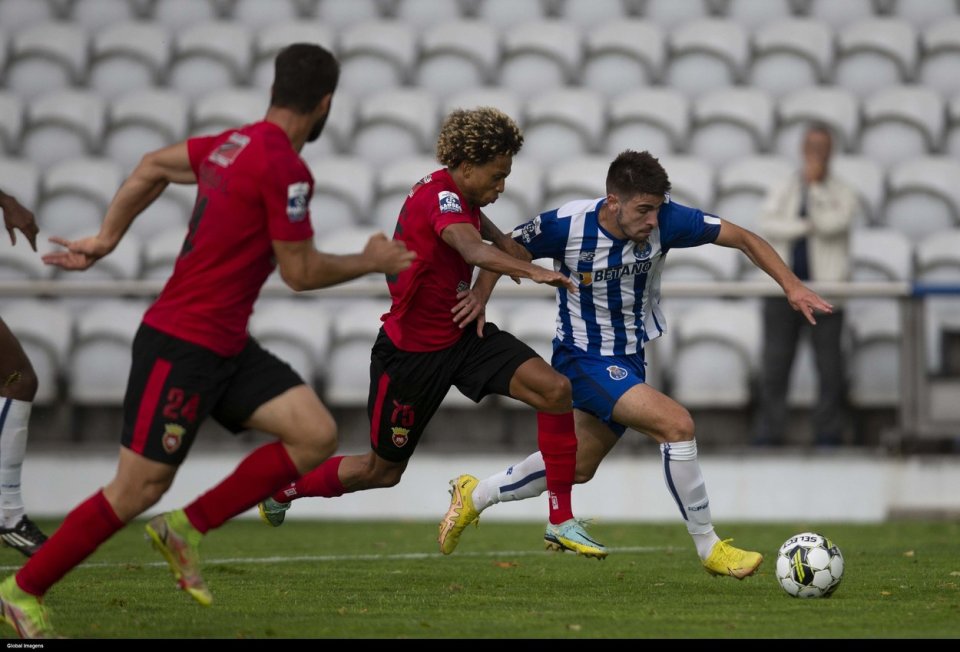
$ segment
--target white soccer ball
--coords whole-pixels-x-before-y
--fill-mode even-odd
[[[805,532],[789,538],[779,549],[776,565],[777,580],[789,596],[807,598],[828,598],[840,584],[844,570],[844,561],[840,549],[830,540],[819,533]]]

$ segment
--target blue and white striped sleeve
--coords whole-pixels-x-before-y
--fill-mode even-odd
[[[511,234],[512,238],[527,249],[535,259],[544,258],[563,259],[569,234],[570,224],[570,219],[559,219],[556,210],[540,214],[532,220],[515,228]]]
[[[664,249],[693,247],[714,242],[719,235],[721,222],[720,218],[714,215],[670,201],[662,206],[658,217],[661,236],[661,244]]]

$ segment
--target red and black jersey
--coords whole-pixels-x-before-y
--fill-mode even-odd
[[[213,136],[188,139],[190,162],[198,180],[198,194],[186,238],[172,274],[159,297],[144,315],[144,323],[162,332],[205,347],[223,356],[237,355],[248,340],[248,320],[263,284],[276,266],[271,241],[299,241],[313,238],[308,207],[313,190],[312,175],[283,130],[273,123],[262,121]]]
[[[429,175],[416,184],[408,196],[399,216],[394,236],[417,254],[410,268],[387,280],[393,302],[390,312],[383,316],[384,328],[391,341],[399,349],[412,352],[434,351],[453,346],[464,332],[454,323],[451,310],[457,304],[457,293],[471,286],[473,269],[458,252],[443,241],[441,235],[444,228],[452,224],[466,223],[480,230],[480,208],[469,206],[445,168]]]

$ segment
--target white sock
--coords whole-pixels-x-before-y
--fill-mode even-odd
[[[501,502],[523,500],[541,495],[546,489],[546,477],[545,464],[539,451],[531,455],[521,462],[503,471],[480,481],[472,495],[474,506],[481,512],[491,505]]]
[[[28,402],[8,398],[0,400],[0,511],[2,511],[1,527],[10,528],[16,525],[24,513],[24,506],[21,495],[21,470],[27,444],[27,425],[29,420],[32,404]]]
[[[660,444],[663,461],[664,478],[668,489],[678,505],[688,530],[694,541],[698,554],[702,560],[707,558],[714,545],[719,539],[713,528],[709,506],[709,500],[697,456],[696,440]]]

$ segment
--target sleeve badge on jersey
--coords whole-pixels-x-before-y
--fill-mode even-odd
[[[306,217],[308,204],[309,184],[306,182],[299,182],[288,185],[287,210],[288,219],[292,222],[300,222]]]
[[[515,230],[512,235],[513,239],[520,239],[524,244],[528,244],[536,237],[541,234],[541,217],[537,216],[531,221]]]
[[[721,226],[721,220],[718,216],[706,213],[704,213],[703,221],[707,224]]]
[[[456,193],[449,191],[440,191],[438,194],[439,206],[441,214],[450,213],[461,213],[463,212],[460,200]]]

